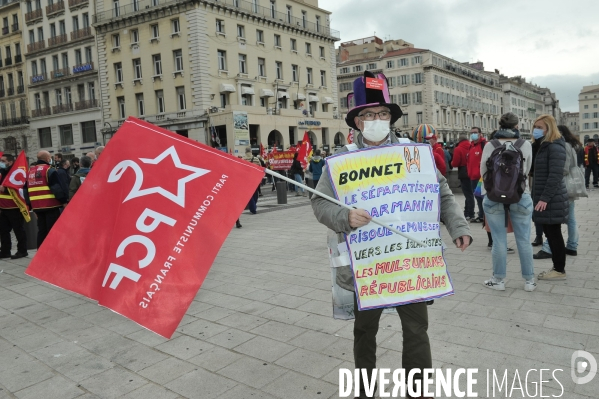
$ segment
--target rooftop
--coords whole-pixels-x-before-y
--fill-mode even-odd
[[[429,51],[428,49],[410,48],[406,48],[404,49],[403,49],[391,51],[385,54],[382,58],[386,58],[405,55],[422,52]]]

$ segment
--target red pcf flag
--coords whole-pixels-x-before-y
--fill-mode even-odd
[[[221,246],[264,175],[263,170],[255,165],[134,118],[129,118],[110,141],[100,158],[58,220],[26,271],[29,275],[89,297],[164,337],[170,338],[177,327],[205,278]],[[65,235],[75,227],[90,234]]]
[[[308,163],[307,159],[312,153],[312,146],[310,141],[308,132],[305,132],[301,146],[298,151],[298,159],[300,162],[303,169],[305,169],[308,167]]]

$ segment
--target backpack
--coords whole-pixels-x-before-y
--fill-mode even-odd
[[[509,205],[519,202],[525,190],[526,178],[524,174],[524,157],[521,148],[526,141],[518,138],[514,144],[510,141],[503,143],[496,139],[490,141],[494,148],[493,152],[486,162],[487,170],[483,177],[483,181],[487,196],[490,200],[504,204],[505,214],[505,225],[508,226],[508,219]]]

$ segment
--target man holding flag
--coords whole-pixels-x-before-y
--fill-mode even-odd
[[[10,154],[3,154],[0,160],[0,175],[1,173],[0,186],[0,258],[6,258],[17,259],[28,256],[26,235],[24,227],[24,221],[30,221],[29,213],[22,196],[19,192],[23,187],[26,181],[27,171],[27,164],[24,152],[21,152],[16,162],[14,156]],[[10,233],[13,230],[17,239],[17,252],[11,256],[11,249],[12,245]]]

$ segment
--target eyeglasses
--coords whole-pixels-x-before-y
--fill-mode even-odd
[[[361,115],[357,115],[364,121],[365,120],[370,121],[374,120],[376,115],[378,115],[379,119],[382,120],[386,120],[390,119],[391,115],[392,114],[388,111],[382,111],[377,113],[371,112],[367,112]]]

